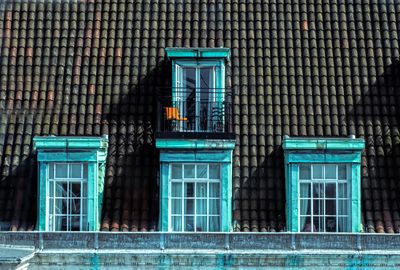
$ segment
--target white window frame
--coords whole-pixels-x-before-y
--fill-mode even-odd
[[[221,217],[222,217],[221,208],[221,194],[222,190],[221,181],[221,169],[222,165],[219,163],[170,163],[169,176],[169,189],[170,191],[168,195],[169,199],[168,219],[169,231],[174,232],[198,232],[196,224],[198,216],[202,216],[207,218],[207,228],[200,231],[205,232],[210,232],[210,217],[218,217],[219,223],[219,227],[214,231],[216,232],[221,231],[222,222]],[[207,205],[206,214],[197,215],[197,199],[207,199]],[[207,183],[207,193],[206,197],[198,197],[196,193],[196,188],[198,183]],[[181,199],[181,214],[172,214],[172,201],[176,199]],[[207,176],[204,178],[196,178],[197,172],[197,166],[206,165],[207,167]],[[219,166],[219,179],[210,179],[210,165],[215,165]],[[172,183],[177,183],[181,184],[181,197],[172,197]],[[185,202],[188,198],[194,201],[193,210],[193,214],[185,214]],[[193,188],[193,197],[185,197],[184,192],[185,192],[184,188],[186,183],[194,183]],[[215,183],[219,184],[218,193],[218,197],[210,197],[210,183]],[[218,200],[218,210],[219,214],[210,214],[210,200]],[[181,178],[172,179],[172,167],[181,165]],[[173,217],[181,217],[181,231],[173,231]],[[185,216],[193,216],[193,230],[185,230],[186,226],[185,221]],[[194,166],[194,177],[185,177],[184,168],[189,165],[190,166]]]
[[[298,206],[299,212],[298,216],[299,232],[303,232],[301,220],[302,217],[309,218],[311,222],[310,225],[308,232],[327,232],[326,218],[335,217],[336,232],[339,232],[339,218],[347,218],[345,225],[346,229],[340,232],[351,232],[351,220],[352,216],[351,211],[351,185],[352,181],[351,176],[351,165],[347,163],[298,163],[298,188],[299,192],[298,201]],[[322,213],[314,214],[314,199],[313,195],[314,191],[312,187],[316,184],[323,184],[323,198],[321,200],[323,204],[323,209]],[[335,200],[335,215],[327,215],[326,204],[327,200]],[[326,198],[326,184],[335,184],[335,198]],[[336,178],[331,179],[326,177],[325,172],[327,166],[336,166]],[[309,199],[310,205],[308,206],[310,214],[302,215],[301,203],[302,199]],[[310,179],[301,179],[301,166],[310,166]],[[309,195],[307,198],[303,198],[301,192],[301,184],[310,184]],[[339,215],[339,201],[344,201],[347,200],[346,206],[347,208],[347,214],[343,215]],[[313,171],[315,166],[322,166],[322,178],[314,178],[314,175]],[[320,217],[323,224],[323,231],[317,229],[314,225],[314,217]],[[339,179],[339,166],[346,166],[346,179]],[[339,184],[346,184],[345,198],[339,198]]]
[[[88,227],[88,163],[84,162],[49,162],[47,168],[48,168],[46,186],[47,184],[46,209],[47,231],[60,231],[62,227],[57,229],[57,223],[62,222],[63,217],[66,217],[66,231],[72,231],[72,218],[79,217],[79,231],[86,231]],[[67,209],[67,213],[58,214],[56,202],[58,200],[66,200]],[[58,177],[56,173],[57,166],[61,165],[67,165],[67,177]],[[70,204],[75,204],[74,200],[79,199],[80,203],[79,208],[79,214],[71,214]],[[56,196],[56,187],[61,184],[67,184],[67,190],[63,190],[63,196]],[[75,197],[70,184],[80,184],[80,197]],[[80,164],[80,177],[72,177],[72,166]],[[61,218],[61,222],[57,220]]]

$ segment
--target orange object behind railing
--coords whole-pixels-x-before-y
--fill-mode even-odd
[[[181,117],[179,116],[179,112],[178,108],[174,107],[165,107],[166,119],[169,120],[174,120],[185,121],[189,120],[185,117]]]

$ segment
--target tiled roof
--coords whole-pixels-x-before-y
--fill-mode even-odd
[[[285,229],[285,203],[282,140],[284,134],[292,136],[348,136],[352,134],[366,139],[366,149],[362,159],[362,193],[363,223],[367,232],[400,232],[400,136],[399,132],[400,100],[400,68],[399,57],[400,3],[394,0],[379,1],[365,0],[341,1],[319,0],[245,1],[193,1],[76,0],[70,1],[2,1],[0,7],[0,221],[11,222],[11,230],[31,230],[36,222],[36,204],[37,174],[35,156],[32,150],[32,137],[38,135],[109,135],[110,145],[107,166],[102,225],[102,230],[155,230],[158,220],[157,153],[154,146],[155,90],[157,86],[170,86],[170,64],[164,59],[164,47],[231,47],[231,59],[228,64],[226,82],[238,92],[234,97],[234,128],[237,144],[234,153],[233,187],[234,229],[238,231],[277,231]]]

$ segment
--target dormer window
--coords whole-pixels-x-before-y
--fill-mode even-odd
[[[230,100],[230,92],[225,89],[225,62],[229,57],[229,50],[225,48],[212,48],[208,49],[204,48],[166,48],[167,57],[172,61],[172,88],[163,92],[160,96],[161,101],[159,108],[161,118],[160,129],[161,132],[186,132],[193,133],[197,132],[214,133],[220,133],[229,132],[231,111]]]
[[[160,152],[160,219],[159,230],[169,232],[210,232],[231,231],[232,199],[232,153],[235,146],[234,134],[231,129],[231,103],[230,92],[225,89],[225,61],[229,59],[229,48],[166,48],[166,54],[172,65],[172,83],[171,88],[164,89],[159,96],[158,111],[159,120],[158,131],[156,135],[156,146]]]
[[[365,144],[364,139],[348,138],[323,138],[285,137],[283,144],[285,156],[287,218],[288,231],[295,232],[361,232],[361,215],[360,184],[361,154]]]
[[[34,137],[34,146],[37,152],[38,168],[39,173],[38,194],[39,199],[38,220],[37,228],[41,231],[98,231],[100,226],[100,220],[104,183],[105,170],[108,142],[108,137],[72,137],[54,136],[48,137]]]

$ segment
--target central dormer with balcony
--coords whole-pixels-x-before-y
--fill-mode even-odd
[[[229,60],[230,52],[229,48],[165,48],[166,56],[172,67],[172,83],[171,88],[161,89],[158,98],[158,129],[156,135],[156,146],[160,151],[160,219],[159,230],[164,231],[231,231],[231,204],[232,152],[235,146],[235,142],[232,127],[232,92],[225,87],[225,65]]]

